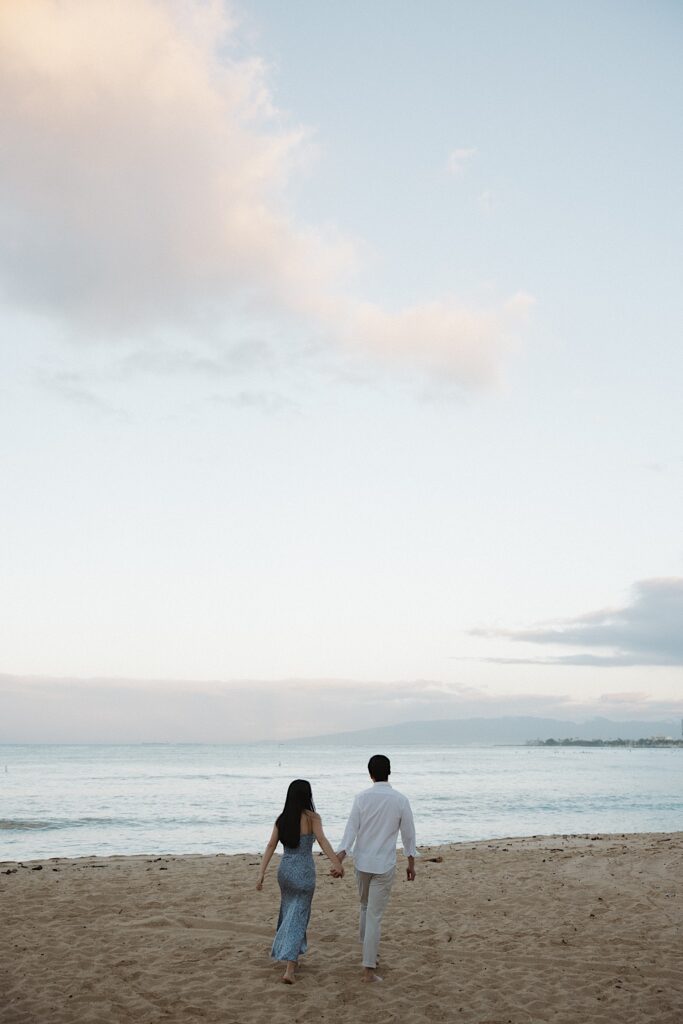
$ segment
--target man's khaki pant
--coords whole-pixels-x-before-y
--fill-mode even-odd
[[[381,930],[381,921],[390,897],[396,867],[392,867],[388,872],[376,874],[355,870],[360,899],[360,940],[363,944],[363,955],[362,962],[364,967],[372,968],[376,967]]]

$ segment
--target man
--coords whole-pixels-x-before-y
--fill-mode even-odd
[[[341,862],[354,848],[355,870],[360,899],[360,939],[363,944],[363,982],[381,982],[381,978],[375,973],[383,914],[388,903],[395,874],[397,835],[400,829],[404,851],[408,859],[407,881],[415,880],[415,831],[412,812],[407,798],[392,788],[388,780],[391,771],[390,760],[384,755],[373,755],[367,765],[373,785],[356,796],[338,853]]]

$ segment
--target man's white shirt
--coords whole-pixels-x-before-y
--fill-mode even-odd
[[[406,856],[416,856],[416,838],[412,812],[408,799],[396,790],[387,782],[377,782],[355,797],[352,808],[339,849],[353,854],[356,870],[376,874],[382,874],[390,870],[396,864],[396,840],[399,830]]]

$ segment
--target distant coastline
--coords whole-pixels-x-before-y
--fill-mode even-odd
[[[541,746],[548,747],[556,746],[569,747],[629,747],[652,748],[678,748],[683,749],[683,739],[675,739],[667,737],[650,737],[635,739],[591,739],[571,738],[557,739],[551,738],[544,740],[527,740],[525,745],[537,747]]]
[[[474,718],[410,721],[384,726],[306,737],[283,741],[283,745],[314,745],[363,746],[369,749],[402,745],[411,746],[513,746],[566,745],[617,746],[633,744],[643,746],[673,745],[681,730],[681,719],[649,720],[626,720],[616,721],[603,718],[576,721],[528,716],[502,716],[490,718],[479,717]],[[554,742],[546,741],[546,737],[554,737]]]

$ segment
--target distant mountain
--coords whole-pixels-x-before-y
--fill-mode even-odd
[[[580,738],[585,739],[636,739],[658,736],[681,737],[681,721],[676,719],[657,721],[634,720],[616,722],[601,717],[579,722],[524,716],[518,717],[480,718],[407,722],[395,725],[309,737],[289,742],[363,746],[378,748],[399,745],[515,745],[535,740]]]

